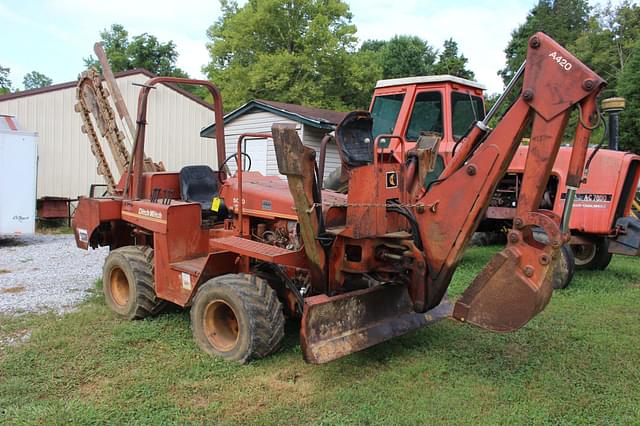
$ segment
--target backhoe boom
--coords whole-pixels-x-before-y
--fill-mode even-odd
[[[353,112],[336,128],[336,139],[342,159],[342,168],[350,177],[346,204],[324,203],[311,188],[318,188],[317,177],[312,173],[297,173],[288,165],[297,164],[296,170],[315,170],[315,157],[302,154],[301,142],[295,130],[274,124],[273,135],[280,172],[288,176],[290,189],[299,217],[314,217],[321,207],[325,215],[324,220],[300,220],[301,234],[310,259],[315,259],[317,269],[326,271],[326,279],[312,281],[312,291],[323,295],[307,298],[302,323],[301,338],[306,360],[313,362],[324,362],[403,333],[424,323],[407,315],[407,305],[413,313],[441,313],[450,281],[469,241],[484,216],[492,195],[516,153],[524,132],[531,128],[531,139],[513,228],[509,233],[507,246],[492,259],[455,304],[453,317],[493,331],[513,331],[523,326],[546,306],[552,294],[552,275],[559,258],[559,249],[570,237],[560,229],[561,218],[539,206],[572,109],[577,105],[581,114],[572,155],[571,180],[577,188],[580,184],[590,132],[590,119],[596,112],[596,97],[605,85],[603,80],[547,35],[538,32],[529,41],[522,93],[493,130],[479,122],[462,141],[457,153],[435,182],[426,188],[422,178],[433,166],[431,149],[437,150],[438,140],[427,134],[421,136],[407,162],[399,163],[389,148],[378,148],[393,139],[399,140],[402,150],[404,141],[400,135],[381,135],[374,139],[371,133],[372,119],[368,112]],[[544,231],[547,237],[545,244],[533,238],[533,229]],[[381,305],[385,299],[394,305],[393,309]],[[323,256],[318,256],[318,250],[324,248]],[[327,226],[322,232],[319,223]]]

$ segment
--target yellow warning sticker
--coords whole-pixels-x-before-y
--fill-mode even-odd
[[[220,198],[216,197],[214,197],[212,201],[211,210],[215,212],[219,212],[217,211],[219,210],[221,201]]]

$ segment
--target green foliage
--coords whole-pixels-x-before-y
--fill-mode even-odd
[[[25,90],[27,90],[49,86],[53,83],[52,79],[41,73],[37,71],[33,71],[26,74],[23,79],[23,85]]]
[[[186,73],[175,65],[178,55],[175,44],[171,40],[165,43],[159,42],[155,36],[144,33],[133,37],[129,41],[129,34],[121,24],[113,24],[110,29],[106,29],[100,32],[101,41],[111,68],[114,73],[139,68],[143,68],[157,75],[164,76],[187,77]],[[86,66],[101,69],[99,62],[96,58],[90,56],[84,60]]]
[[[444,42],[444,49],[439,55],[437,64],[435,64],[434,70],[435,74],[448,74],[467,79],[473,80],[475,77],[474,73],[466,68],[468,60],[465,56],[460,53],[459,52],[457,43],[451,38]]]
[[[625,1],[614,8],[610,3],[603,7],[597,7],[590,19],[588,27],[575,42],[571,49],[574,54],[609,82],[604,95],[615,95],[619,76],[630,56],[636,42],[640,37],[640,7],[627,1]]]
[[[175,65],[179,54],[176,49],[176,45],[171,40],[165,43],[160,42],[155,36],[145,33],[129,38],[129,34],[121,24],[113,24],[110,28],[100,32],[101,41],[110,66],[113,73],[139,68],[143,68],[159,76],[167,76],[189,78],[188,74]],[[211,97],[208,91],[202,87],[190,85],[180,85],[180,87],[206,100],[211,101]],[[83,59],[87,68],[92,67],[101,70],[100,62],[92,56]]]
[[[588,27],[590,7],[587,0],[541,0],[530,10],[525,22],[512,32],[510,41],[505,49],[506,59],[506,66],[498,74],[502,77],[505,84],[509,82],[526,57],[528,39],[536,32],[541,31],[547,34],[566,47],[572,45]]]
[[[437,54],[433,47],[426,41],[416,36],[402,35],[397,35],[388,41],[370,40],[364,42],[360,50],[366,52],[372,52],[376,53],[376,59],[382,70],[382,74],[381,78],[385,79],[416,76],[433,74]]]
[[[640,154],[640,39],[638,39],[620,75],[618,86],[618,93],[627,100],[627,109],[621,113],[620,138],[621,149],[630,150]]]
[[[204,69],[210,79],[221,88],[227,109],[233,109],[253,98],[264,98],[278,101],[291,102],[341,110],[366,106],[377,71],[376,67],[363,66],[366,58],[353,55],[356,29],[352,22],[348,5],[340,0],[249,0],[240,8],[235,1],[221,0],[222,16],[207,32],[211,41],[208,45],[211,60]]]
[[[640,6],[626,0],[615,6],[608,4],[591,9],[586,0],[540,0],[529,13],[526,22],[512,33],[512,38],[506,49],[506,67],[499,72],[506,84],[526,56],[528,38],[536,31],[543,31],[553,37],[598,74],[607,80],[608,84],[601,97],[620,96],[630,96],[627,110],[621,113],[621,148],[639,151],[640,147],[637,139],[640,117],[640,109],[636,108],[637,103],[638,69],[625,72],[626,67],[634,62],[634,47],[640,38]],[[573,113],[564,137],[566,143],[574,137],[574,132],[577,122],[577,114]],[[602,136],[602,129],[598,129],[591,138],[592,142],[598,142]]]
[[[3,94],[11,92],[12,87],[12,83],[9,77],[10,69],[11,68],[5,67],[4,67],[0,65],[0,95]]]
[[[415,36],[403,35],[396,35],[390,40],[367,40],[363,42],[358,53],[363,54],[370,54],[374,62],[378,64],[383,73],[378,77],[386,79],[437,74],[449,74],[464,78],[474,79],[474,73],[467,69],[467,58],[459,52],[458,44],[452,39],[446,40],[442,52],[438,53],[427,41]]]

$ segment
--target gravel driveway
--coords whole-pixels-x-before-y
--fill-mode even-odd
[[[14,238],[0,238],[0,313],[11,314],[26,312],[38,312],[50,310],[62,313],[70,310],[87,296],[87,290],[93,287],[96,280],[100,277],[104,259],[108,253],[108,248],[87,251],[76,248],[73,235],[37,235]]]

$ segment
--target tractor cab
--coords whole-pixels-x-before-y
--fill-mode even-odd
[[[422,134],[428,134],[440,138],[440,153],[450,157],[455,145],[467,132],[476,121],[481,121],[485,115],[483,96],[484,86],[473,81],[449,75],[436,75],[382,80],[377,82],[370,108],[371,115],[373,119],[373,137],[383,134],[400,135],[403,139],[407,149],[411,149]],[[396,140],[389,140],[387,145],[400,162],[400,150],[398,146],[401,142]],[[436,171],[445,165],[441,156],[436,167]]]

